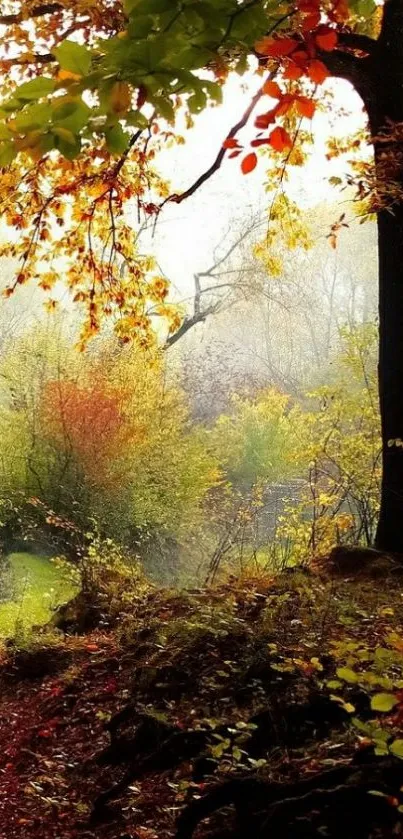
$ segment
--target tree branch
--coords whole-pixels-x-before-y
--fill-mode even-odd
[[[28,19],[32,19],[61,11],[66,11],[65,7],[57,2],[52,3],[47,3],[41,4],[31,10]],[[0,15],[0,25],[11,25],[23,22],[25,19],[22,12],[14,14],[4,15]]]
[[[318,55],[333,76],[343,79],[351,83],[366,104],[372,96],[372,90],[373,86],[371,57],[360,58],[352,54],[336,48],[333,52],[320,52]]]
[[[179,204],[194,194],[220,167],[225,156],[227,149],[222,147],[213,163],[187,190],[180,194],[174,194],[170,196],[160,205],[160,210],[167,202],[173,202]],[[251,101],[248,107],[241,118],[230,130],[227,135],[227,139],[234,138],[237,134],[247,123],[256,106],[264,94],[263,85],[254,96]],[[273,72],[269,74],[268,79],[272,78],[274,74]]]
[[[205,310],[194,314],[193,316],[185,318],[178,330],[167,338],[163,347],[164,351],[168,349],[176,343],[192,328],[199,323],[203,323],[209,315],[214,313],[216,306],[212,305]]]
[[[352,32],[339,33],[338,41],[339,45],[347,49],[356,50],[371,55],[373,54],[376,46],[376,41],[372,38],[366,35]]]

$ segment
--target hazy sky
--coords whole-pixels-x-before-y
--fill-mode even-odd
[[[187,297],[193,288],[193,274],[210,266],[214,249],[220,242],[223,235],[260,209],[263,213],[269,202],[264,186],[268,161],[263,158],[254,172],[247,176],[242,176],[239,159],[225,160],[220,169],[196,194],[180,205],[166,205],[152,239],[145,240],[143,247],[155,253],[163,271],[171,281],[178,297]],[[223,104],[207,110],[195,118],[195,128],[182,132],[186,138],[186,145],[171,147],[161,154],[156,162],[163,174],[171,183],[173,192],[179,192],[188,187],[214,160],[229,130],[240,118],[262,80],[250,74],[242,79],[233,73],[225,85]],[[313,205],[324,200],[335,202],[345,200],[343,195],[329,187],[328,180],[331,175],[343,173],[346,162],[338,160],[329,163],[325,157],[325,140],[330,135],[345,136],[362,124],[362,110],[360,100],[347,83],[335,81],[326,83],[333,92],[335,109],[344,109],[348,114],[342,118],[338,113],[331,125],[328,114],[317,114],[312,123],[313,146],[311,160],[301,168],[292,168],[290,189],[302,204]],[[267,98],[259,103],[249,124],[240,134],[240,140],[246,144],[255,136],[254,116],[271,105]],[[3,264],[3,276],[10,273],[10,266]],[[306,119],[304,128],[309,130],[310,124]],[[17,298],[12,306],[19,304]]]
[[[165,273],[179,289],[188,289],[194,273],[209,267],[213,249],[219,243],[222,233],[261,206],[262,212],[269,203],[264,187],[267,160],[263,158],[254,172],[244,177],[240,170],[239,159],[225,160],[220,169],[196,194],[181,204],[166,206],[159,222],[152,245]],[[195,119],[195,128],[186,132],[186,145],[172,148],[161,154],[158,164],[171,182],[173,193],[186,189],[213,162],[230,128],[240,118],[261,81],[251,75],[246,89],[245,80],[233,75],[226,84],[223,105],[209,109]],[[336,110],[346,110],[346,116],[337,115],[330,123],[328,114],[317,114],[312,122],[313,148],[310,162],[301,168],[293,167],[290,189],[300,202],[311,206],[322,201],[344,201],[345,197],[327,183],[332,174],[342,174],[346,168],[345,161],[336,160],[331,163],[325,159],[325,142],[328,135],[344,137],[364,123],[360,99],[346,82],[330,82]],[[240,135],[240,140],[246,143],[256,135],[253,118]],[[266,102],[260,102],[256,109],[256,114],[268,108],[270,102],[266,97]],[[304,128],[309,131],[310,123],[304,119]]]

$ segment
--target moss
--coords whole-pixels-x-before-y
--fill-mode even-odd
[[[35,625],[43,625],[48,622],[57,606],[66,602],[75,595],[77,588],[63,571],[51,562],[50,558],[24,553],[14,553],[8,558],[12,577],[12,599],[7,602],[0,603],[0,638],[13,637],[18,629],[27,629]]]

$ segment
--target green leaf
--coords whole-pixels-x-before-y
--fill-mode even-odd
[[[149,120],[138,110],[136,111],[129,111],[125,116],[125,122],[129,125],[133,125],[139,128],[143,129],[147,128],[149,124]]]
[[[389,747],[389,751],[397,757],[403,759],[403,739],[396,739],[391,743]]]
[[[76,145],[76,136],[68,129],[61,127],[55,126],[53,129],[53,134],[64,142],[74,146]]]
[[[21,85],[15,90],[14,97],[22,101],[36,100],[48,95],[54,91],[57,83],[52,79],[45,77],[41,77],[39,78],[33,79]]]
[[[70,137],[68,141],[59,136],[56,139],[57,148],[64,157],[70,160],[75,159],[79,154],[81,150],[81,139],[79,136],[75,136],[74,141],[75,139],[74,145],[71,141]]]
[[[351,5],[352,9],[357,15],[366,19],[370,18],[376,10],[377,6],[375,0],[355,0]]]
[[[342,667],[337,669],[336,674],[339,678],[346,682],[353,684],[358,682],[358,677],[356,673],[351,669],[346,667]]]
[[[55,48],[53,52],[61,68],[79,75],[84,76],[88,74],[91,67],[92,59],[92,52],[86,47],[73,41],[65,40],[60,46]]]
[[[15,116],[15,127],[22,133],[28,132],[40,128],[45,128],[51,118],[52,112],[52,108],[50,103],[47,102],[39,104],[35,103],[27,107]]]
[[[169,122],[173,122],[175,117],[175,112],[172,104],[168,98],[159,97],[153,96],[155,97],[150,97],[157,111],[163,118]]]
[[[121,125],[119,123],[105,131],[105,137],[108,150],[113,153],[122,154],[127,149],[130,139],[130,135],[122,129]]]
[[[6,125],[0,123],[0,141],[12,139],[12,135],[10,131]]]
[[[340,681],[336,680],[330,680],[326,682],[326,686],[333,690],[336,689],[336,690],[342,687],[342,683]]]
[[[72,102],[71,101],[65,102],[54,108],[53,115],[53,122],[58,126],[69,130],[76,134],[87,124],[91,109],[84,103],[82,99],[78,99]],[[55,105],[58,104],[56,100]]]
[[[372,736],[372,730],[370,725],[364,723],[358,718],[352,718],[352,724],[360,731],[368,736]]]
[[[188,106],[191,113],[198,113],[206,107],[207,99],[206,95],[203,90],[197,90],[193,95],[189,97],[188,102]]]
[[[398,700],[393,694],[381,692],[374,695],[371,699],[371,709],[375,711],[388,712],[392,710],[398,702]]]
[[[136,14],[130,21],[127,31],[130,38],[135,40],[140,39],[146,37],[151,31],[153,27],[154,19],[151,15],[140,15]],[[118,40],[121,42],[121,39]]]
[[[0,142],[0,167],[2,168],[7,166],[13,161],[16,156],[17,152],[15,147],[13,143],[9,142]]]
[[[147,14],[157,14],[178,9],[179,5],[177,0],[124,0],[124,9],[127,15],[134,11],[136,15]]]

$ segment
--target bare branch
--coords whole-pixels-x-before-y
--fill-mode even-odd
[[[199,323],[203,323],[209,315],[214,313],[218,307],[215,304],[203,311],[190,317],[186,317],[177,331],[168,337],[165,342],[163,349],[167,350],[176,343],[192,328]]]

